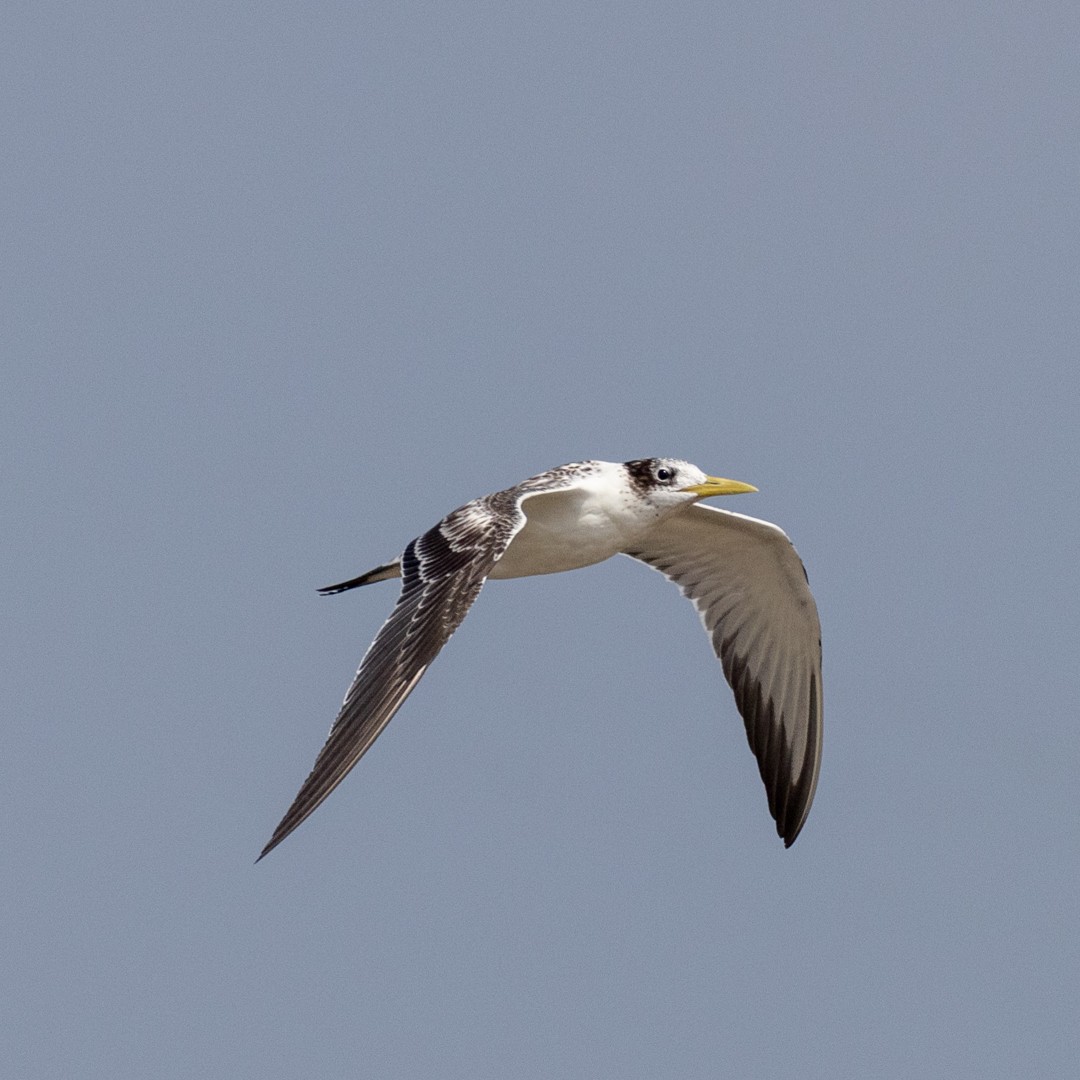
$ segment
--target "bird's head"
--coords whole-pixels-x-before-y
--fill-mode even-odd
[[[649,458],[626,462],[625,466],[633,484],[651,502],[660,507],[674,509],[711,496],[756,492],[757,488],[743,482],[710,476],[693,464],[679,459],[665,458]]]

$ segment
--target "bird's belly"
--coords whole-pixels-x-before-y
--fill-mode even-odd
[[[572,523],[556,519],[546,520],[540,515],[531,515],[490,573],[489,578],[511,578],[561,572],[591,565],[605,560],[621,550],[627,537],[603,517],[576,519]]]

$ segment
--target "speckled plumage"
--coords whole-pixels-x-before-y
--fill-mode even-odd
[[[648,458],[617,464],[589,460],[563,465],[463,505],[408,545],[400,557],[355,578],[319,591],[328,595],[393,577],[402,577],[402,590],[394,608],[365,655],[313,769],[259,858],[264,857],[319,806],[374,742],[464,618],[488,578],[526,576],[582,567],[621,552],[644,562],[674,580],[697,607],[735,695],[766,789],[778,832],[789,846],[801,830],[813,797],[821,758],[820,628],[801,562],[784,533],[773,525],[696,503],[699,497],[753,488],[708,477],[694,466],[676,459]],[[712,491],[705,482],[733,487]]]

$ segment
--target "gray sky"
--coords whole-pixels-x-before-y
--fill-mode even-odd
[[[1075,4],[333,4],[7,4],[1,32],[3,579],[2,877],[6,1076],[36,1078],[544,1077],[1068,1077],[1080,1055],[1078,734],[1080,131],[1080,11]],[[804,555],[824,625],[827,744],[816,804],[798,844],[784,852],[728,689],[690,606],[662,579],[626,559],[552,578],[494,583],[378,744],[317,815],[258,867],[251,864],[310,767],[361,654],[397,595],[392,583],[325,600],[313,590],[376,565],[460,503],[567,460],[673,454],[762,490],[721,504],[781,523]]]

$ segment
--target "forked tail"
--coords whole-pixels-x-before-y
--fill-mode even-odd
[[[318,589],[319,595],[334,595],[361,586],[401,576],[400,557],[388,563],[379,566],[358,577],[333,585]]]

